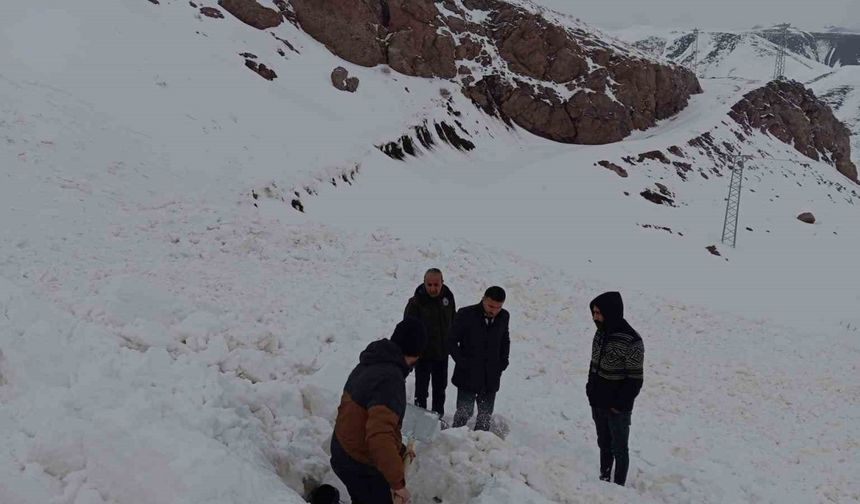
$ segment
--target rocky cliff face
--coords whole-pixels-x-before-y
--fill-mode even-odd
[[[645,129],[683,109],[690,95],[701,91],[697,78],[685,68],[661,64],[634,53],[628,47],[609,42],[583,25],[568,26],[550,21],[527,6],[496,0],[291,0],[283,13],[294,17],[303,29],[343,59],[364,66],[387,64],[396,71],[413,76],[451,79],[460,83],[464,94],[485,111],[543,137],[562,142],[588,144],[600,144],[621,140],[635,129]]]
[[[823,160],[835,166],[839,172],[854,181],[858,182],[856,166],[850,160],[850,130],[834,116],[832,110],[801,84],[793,81],[774,81],[749,93],[739,102],[733,106],[729,115],[737,122],[746,128],[754,128],[766,132],[784,142],[794,146],[796,150],[815,160]]]

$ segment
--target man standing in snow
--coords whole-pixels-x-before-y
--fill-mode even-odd
[[[424,324],[428,334],[428,344],[415,368],[415,405],[426,409],[430,383],[432,377],[432,410],[438,414],[441,419],[444,415],[445,393],[448,381],[448,352],[446,348],[446,341],[452,321],[456,312],[454,296],[448,287],[444,285],[442,272],[436,268],[431,268],[425,273],[422,285],[418,286],[413,297],[408,300],[403,317],[414,317],[420,319]]]
[[[346,487],[354,504],[407,504],[412,500],[405,481],[404,457],[414,457],[414,453],[408,453],[402,442],[401,427],[406,407],[405,380],[418,359],[427,342],[426,330],[420,320],[409,317],[398,323],[390,339],[384,339],[373,342],[361,353],[359,363],[348,377],[341,399],[331,443],[331,467]]]
[[[642,339],[624,318],[622,297],[619,292],[605,292],[590,302],[592,318],[597,327],[592,346],[592,355],[586,391],[592,410],[600,451],[600,479],[609,482],[614,461],[615,467],[614,483],[624,486],[629,464],[628,441],[633,405],[643,383],[644,346]]]
[[[448,349],[455,362],[455,367],[452,382],[458,389],[456,410],[453,423],[453,428],[464,426],[473,413],[476,401],[478,413],[474,430],[489,430],[494,407],[496,393],[499,391],[502,372],[508,367],[510,346],[509,329],[509,313],[502,308],[506,295],[502,287],[494,286],[487,289],[480,303],[463,308],[457,312],[448,339]]]

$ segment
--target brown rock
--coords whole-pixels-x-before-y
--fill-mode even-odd
[[[835,166],[838,171],[853,181],[858,182],[857,168],[850,159],[850,130],[834,116],[831,109],[800,83],[792,81],[774,81],[745,95],[743,99],[733,106],[729,115],[744,128],[758,129],[769,134],[786,143],[793,145],[796,150],[813,159],[823,161]]]
[[[388,36],[387,59],[391,68],[404,74],[423,77],[433,77],[452,78],[456,76],[455,51],[455,42],[451,35],[438,33],[441,22],[438,18],[439,12],[432,0],[387,0],[390,21],[385,25]]]
[[[685,108],[690,94],[701,92],[696,76],[682,67],[663,65],[635,56],[613,42],[601,40],[586,31],[557,26],[536,14],[501,0],[334,0],[292,0],[291,5],[300,26],[341,58],[365,66],[387,64],[396,71],[413,76],[455,78],[460,73],[463,93],[484,111],[545,138],[568,143],[599,144],[621,140],[634,129],[645,129]],[[475,9],[490,13],[483,24],[472,23],[463,9]],[[471,61],[484,68],[480,75],[466,75],[466,65],[457,66],[457,60]],[[494,61],[483,45],[488,42],[494,44],[502,61]],[[562,98],[554,89],[558,83],[573,92]],[[436,3],[442,3],[451,15],[441,16]],[[449,32],[459,34],[457,43]],[[601,67],[592,69],[588,60]],[[546,82],[544,87],[530,79]],[[594,92],[577,91],[584,88]]]
[[[685,158],[685,156],[683,150],[678,146],[673,145],[667,149],[670,153],[678,157]]]
[[[332,52],[346,60],[356,64],[369,67],[387,62],[386,51],[381,42],[385,24],[391,20],[383,20],[382,2],[371,2],[367,0],[290,0],[299,24],[303,30],[322,43]]]
[[[212,7],[203,7],[199,9],[201,14],[211,18],[221,19],[225,18],[223,14],[219,9]]]
[[[483,49],[482,45],[477,42],[470,37],[466,36],[456,48],[456,53],[455,55],[457,60],[473,60],[477,59]]]
[[[353,93],[358,89],[359,83],[359,79],[355,77],[349,77],[348,71],[342,67],[336,67],[331,74],[331,80],[334,87],[342,91],[353,92]]]
[[[277,78],[277,74],[271,69],[267,67],[263,64],[259,64],[252,60],[246,58],[245,66],[252,70],[267,80],[271,81]]]
[[[644,153],[640,154],[637,161],[641,163],[646,159],[655,160],[665,164],[670,164],[669,159],[660,151],[651,151]]]
[[[801,221],[802,222],[809,224],[813,224],[817,221],[816,220],[813,214],[809,212],[804,212],[797,216],[797,219]]]
[[[262,30],[279,26],[283,20],[281,14],[277,11],[264,7],[253,0],[219,0],[218,4],[237,18],[243,22],[249,25]]]
[[[674,200],[666,195],[660,194],[651,190],[652,189],[647,189],[639,194],[644,198],[656,204],[674,206]]]
[[[614,172],[623,178],[628,178],[628,172],[623,168],[617,165],[606,160],[598,161],[598,165],[602,166]]]

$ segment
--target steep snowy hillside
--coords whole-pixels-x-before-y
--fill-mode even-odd
[[[775,59],[778,48],[773,43],[754,32],[714,32],[702,31],[699,35],[697,76],[715,78],[733,77],[766,81],[772,79]],[[617,37],[651,54],[663,57],[671,61],[688,66],[692,64],[696,50],[695,37],[693,31],[656,30],[647,28],[632,28],[612,32]],[[804,82],[831,71],[828,66],[815,60],[797,53],[789,52],[786,56],[785,74],[788,78]]]
[[[860,271],[854,263],[860,239],[857,186],[834,167],[836,152],[825,143],[784,143],[752,123],[735,123],[728,112],[763,83],[741,77],[705,79],[702,94],[668,97],[643,84],[650,97],[632,110],[598,59],[590,99],[607,100],[645,121],[620,143],[592,146],[560,144],[535,136],[463,93],[463,80],[403,75],[388,62],[368,68],[342,60],[301,29],[298,14],[280,0],[260,11],[235,8],[244,2],[15,0],[0,4],[0,431],[0,504],[299,504],[319,481],[339,484],[329,469],[327,447],[341,386],[367,343],[389,335],[425,268],[441,267],[461,306],[477,301],[487,284],[504,285],[512,318],[512,358],[498,399],[495,422],[509,432],[505,438],[463,429],[446,430],[432,446],[421,446],[409,480],[416,504],[846,502],[858,499],[858,383]],[[646,382],[633,417],[629,487],[619,488],[597,481],[597,447],[584,390],[593,326],[586,307],[593,296],[611,288],[624,292],[627,317],[646,340]],[[745,178],[738,249],[719,244],[730,166],[735,152],[753,155]],[[523,67],[504,79],[482,90],[520,89],[529,96],[549,81],[523,77],[569,45],[566,37],[535,60],[508,47]],[[642,63],[627,76],[686,76],[611,41],[595,40],[585,51]],[[815,84],[841,117],[851,118],[853,90],[836,106],[837,90],[852,82],[839,72]],[[446,18],[493,19],[484,0],[445,0]],[[598,34],[570,22],[564,32],[575,39]],[[815,132],[808,112],[788,126]],[[816,214],[815,225],[796,219],[806,210]],[[528,14],[541,13],[531,2],[516,2]],[[497,23],[510,36],[517,23]]]
[[[832,67],[860,65],[860,34],[846,31],[833,30],[825,32],[807,31],[791,28],[786,35],[787,48],[791,51]],[[779,43],[781,35],[777,29],[763,29],[756,32],[775,43]]]
[[[835,115],[847,125],[853,133],[852,138],[852,151],[855,163],[860,167],[860,67],[843,67],[810,83],[810,88],[826,103],[833,109]]]

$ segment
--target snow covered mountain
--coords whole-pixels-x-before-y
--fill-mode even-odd
[[[860,34],[842,30],[832,29],[824,32],[808,31],[791,28],[786,35],[787,48],[791,51],[832,67],[860,65]],[[755,32],[777,44],[781,36],[775,28],[758,30]]]
[[[780,42],[781,32],[776,28],[756,28],[746,31],[699,32],[698,51],[698,75],[706,77],[717,77],[742,75],[762,79],[768,76],[767,71],[772,75],[777,46]],[[826,71],[826,67],[836,67],[860,65],[860,34],[845,32],[811,32],[792,27],[787,31],[786,44],[788,50],[786,68],[786,75],[797,80],[806,81]],[[621,39],[650,54],[660,56],[680,64],[691,65],[696,51],[694,30],[671,30],[642,27],[631,27],[611,32]]]
[[[699,33],[697,49],[695,35],[693,30],[682,31],[632,27],[631,28],[612,32],[617,37],[652,55],[659,56],[680,64],[691,66],[697,53],[697,75],[704,77],[738,77],[763,81],[772,79],[778,46],[757,32],[715,32],[703,31]],[[786,54],[785,76],[803,83],[831,70],[828,66],[805,52],[792,52]]]
[[[837,126],[799,90],[775,89],[785,106],[757,115],[737,104],[758,104],[767,78],[748,74],[758,63],[724,63],[734,77],[701,79],[702,92],[664,101],[664,114],[650,77],[674,68],[523,0],[515,5],[569,27],[590,53],[609,55],[610,63],[582,58],[596,76],[589,96],[628,114],[593,118],[592,129],[631,120],[623,142],[571,146],[527,132],[543,97],[552,111],[573,98],[540,63],[569,47],[567,38],[532,59],[508,46],[522,67],[493,58],[491,67],[466,65],[485,94],[463,93],[466,73],[453,77],[405,75],[422,67],[416,57],[367,67],[344,60],[307,32],[293,3],[272,2],[244,12],[232,2],[49,0],[36,4],[19,0],[0,5],[0,301],[0,500],[3,504],[301,503],[308,489],[321,481],[338,483],[328,468],[327,443],[341,385],[366,343],[388,335],[425,268],[440,267],[462,306],[477,301],[488,283],[508,289],[513,354],[498,401],[496,422],[511,429],[506,439],[463,429],[444,431],[435,445],[421,447],[409,481],[417,504],[689,502],[847,502],[857,498],[856,419],[858,346],[858,186],[837,169],[844,148],[824,141]],[[593,296],[609,288],[623,291],[629,320],[646,338],[646,383],[633,420],[630,487],[617,489],[596,480],[597,450],[583,390],[593,328],[586,305]],[[738,154],[749,154],[737,250],[720,245],[729,171]],[[857,118],[853,78],[842,69],[809,85],[848,123]],[[466,18],[470,38],[494,17],[480,0],[438,2],[447,19]],[[644,62],[648,98],[634,107],[611,71],[631,70],[619,60]],[[817,216],[812,226],[795,218],[808,210]],[[512,37],[514,24],[496,23],[499,32]]]

